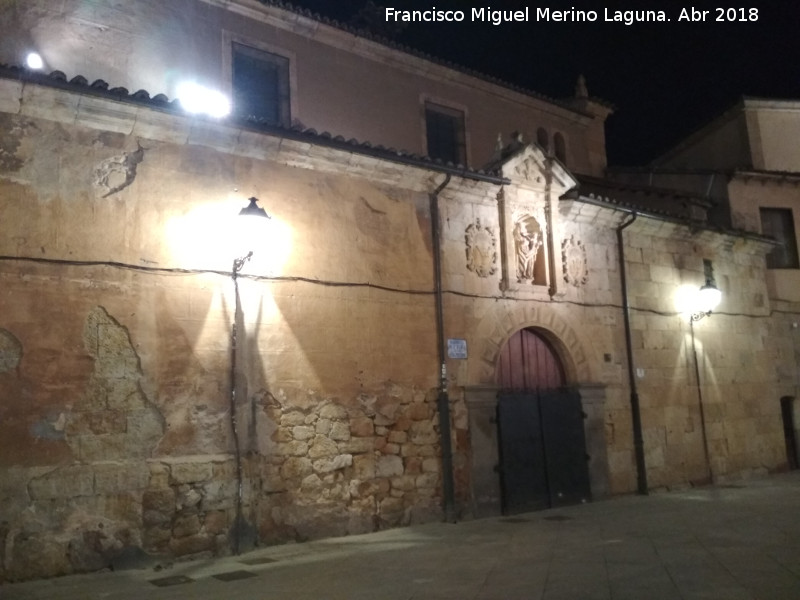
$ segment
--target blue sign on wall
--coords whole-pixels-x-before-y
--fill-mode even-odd
[[[467,359],[467,342],[463,339],[447,339],[448,353],[448,357],[454,359]]]

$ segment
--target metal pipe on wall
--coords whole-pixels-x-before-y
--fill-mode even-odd
[[[623,312],[627,360],[630,394],[630,400],[634,445],[634,449],[637,477],[637,493],[644,495],[648,494],[648,489],[640,409],[640,405],[635,372],[630,317],[630,309],[627,285],[626,265],[624,247],[623,231],[637,219],[637,213],[633,212],[628,220],[616,228],[623,307]]]
[[[441,446],[442,468],[443,503],[444,517],[446,522],[455,522],[456,518],[450,415],[449,396],[447,388],[447,378],[445,349],[444,316],[442,286],[440,231],[439,202],[439,195],[449,183],[451,179],[451,174],[447,173],[444,181],[429,195],[430,207],[435,300],[437,341],[439,364],[439,388],[437,400]]]

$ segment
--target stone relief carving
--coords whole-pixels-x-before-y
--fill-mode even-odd
[[[568,239],[564,239],[562,243],[562,252],[563,274],[565,281],[577,287],[585,284],[588,280],[587,252],[584,244],[572,236]]]
[[[515,168],[515,174],[527,181],[534,181],[540,184],[542,179],[541,174],[541,168],[532,157],[528,157]]]
[[[518,282],[534,282],[536,260],[543,243],[542,229],[537,220],[532,215],[525,215],[515,221],[512,233],[515,251],[517,279]]]
[[[482,225],[479,218],[475,223],[469,225],[466,229],[465,233],[467,268],[475,273],[480,277],[488,277],[492,275],[496,272],[497,256],[495,235],[490,228]]]

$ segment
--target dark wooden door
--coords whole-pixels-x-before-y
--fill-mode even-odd
[[[498,429],[502,510],[505,515],[544,509],[550,506],[548,481],[541,422],[536,394],[516,393],[506,393],[498,397]]]
[[[574,389],[561,388],[552,390],[540,391],[538,398],[545,452],[549,498],[552,507],[588,502],[591,498],[584,430],[584,415],[582,409],[580,396]]]
[[[497,414],[502,502],[505,515],[589,501],[590,494],[581,402],[579,393],[565,386],[565,373],[559,358],[551,344],[533,330],[525,329],[513,334],[501,352],[496,369],[496,379],[503,391],[498,396]]]

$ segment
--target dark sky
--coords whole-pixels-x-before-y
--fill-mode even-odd
[[[553,0],[549,3],[500,0],[483,3],[471,0],[380,0],[380,4],[398,9],[460,9],[469,15],[471,7],[490,6],[494,9],[522,9],[528,5],[531,17],[528,23],[507,23],[497,26],[486,23],[411,23],[395,39],[405,45],[555,98],[571,96],[578,73],[584,73],[590,94],[612,103],[617,110],[607,123],[607,145],[610,165],[644,165],[684,136],[733,105],[742,96],[800,99],[800,0],[768,0],[719,6],[745,7],[745,22],[717,22],[715,3],[638,0],[597,2]],[[292,3],[344,22],[358,12],[366,0],[296,0]],[[552,10],[595,10],[600,17],[594,23],[560,23],[536,21],[533,15],[537,7],[548,7]],[[631,25],[603,22],[606,8],[611,15],[616,10],[663,10],[672,21],[665,23],[635,23]],[[678,22],[681,8],[710,11],[704,22]],[[757,21],[750,20],[750,8],[757,9]],[[741,16],[741,10],[732,12],[730,16]]]

